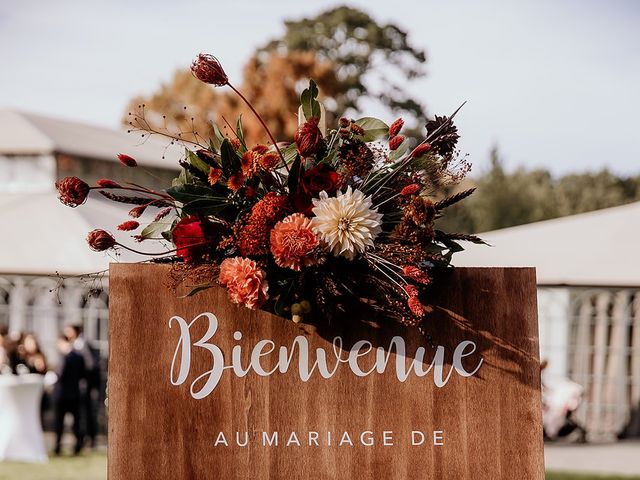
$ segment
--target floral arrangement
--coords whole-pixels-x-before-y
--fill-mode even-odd
[[[471,167],[455,150],[459,136],[452,116],[437,116],[426,124],[426,138],[417,144],[402,134],[404,120],[398,119],[389,125],[376,118],[340,119],[337,126],[327,131],[317,86],[312,80],[300,96],[299,127],[292,142],[277,142],[258,113],[229,80],[217,58],[201,53],[192,64],[193,76],[210,85],[231,87],[258,117],[271,144],[246,145],[240,120],[229,137],[215,127],[215,136],[206,144],[191,143],[180,163],[182,170],[169,189],[158,191],[135,184],[122,184],[103,178],[94,187],[73,176],[56,183],[61,201],[73,208],[83,203],[92,189],[113,201],[134,205],[120,230],[135,231],[134,238],[140,242],[161,238],[175,246],[160,253],[148,253],[153,261],[174,263],[172,277],[180,284],[188,283],[191,295],[218,284],[226,288],[231,301],[251,309],[264,308],[298,322],[315,313],[325,321],[356,308],[377,318],[394,319],[406,325],[421,327],[429,311],[428,291],[434,267],[449,266],[453,254],[462,249],[458,241],[483,242],[476,236],[438,231],[433,224],[445,209],[473,193],[472,189],[435,201],[444,186],[459,182]],[[104,230],[93,230],[86,238],[92,250],[103,251],[122,248],[144,253],[116,241],[112,234]],[[149,208],[159,208],[154,220],[144,227],[138,222],[142,213]],[[137,168],[136,159],[120,153],[119,160],[125,167]]]

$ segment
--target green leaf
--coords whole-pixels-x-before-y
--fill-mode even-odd
[[[204,198],[225,200],[227,198],[216,194],[216,192],[210,188],[205,186],[189,184],[180,185],[174,186],[166,190],[166,191],[171,197],[180,202],[185,204],[192,201],[199,200]]]
[[[190,164],[202,172],[208,175],[210,167],[193,152],[190,150],[186,149],[186,155],[188,160]]]
[[[197,294],[202,291],[204,291],[213,287],[215,285],[211,284],[204,284],[206,285],[202,285],[196,286],[186,294],[178,297],[179,298],[186,298],[191,297]]]
[[[302,92],[300,100],[304,115],[307,120],[313,117],[320,119],[321,114],[320,103],[316,100],[319,93],[318,87],[314,80],[310,79],[309,83],[309,87]]]
[[[386,123],[376,118],[372,117],[364,117],[355,121],[356,124],[364,129],[365,132],[364,137],[364,141],[368,142],[380,139],[385,137],[388,135],[389,127]]]
[[[291,165],[296,159],[298,155],[296,143],[291,143],[286,147],[282,150],[282,154],[287,165]]]
[[[236,123],[236,135],[238,138],[241,144],[244,148],[245,150],[247,149],[245,141],[242,123],[242,115],[240,115]]]
[[[220,151],[222,164],[223,169],[226,174],[229,175],[239,170],[241,166],[240,159],[236,153],[228,139],[225,138],[222,143]]]
[[[180,173],[177,177],[172,180],[172,187],[175,187],[193,183],[193,177],[190,173],[183,169],[182,169]]]
[[[158,235],[162,235],[163,232],[170,230],[171,226],[171,222],[167,221],[159,221],[157,222],[151,222],[144,228],[140,234],[141,237],[145,239],[152,238],[156,237]]]
[[[214,136],[210,138],[209,142],[211,150],[215,152],[219,152],[222,143],[225,138],[217,125],[214,123],[212,124],[213,128]]]

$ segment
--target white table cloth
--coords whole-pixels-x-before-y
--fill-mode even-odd
[[[48,461],[40,419],[40,406],[44,379],[42,375],[30,374],[21,376],[9,375],[0,375],[0,461],[43,462]]]

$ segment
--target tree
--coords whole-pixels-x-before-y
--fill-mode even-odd
[[[313,78],[319,86],[329,125],[345,113],[355,117],[362,98],[377,99],[397,114],[405,113],[420,122],[424,121],[424,109],[420,103],[403,93],[401,86],[391,80],[399,71],[404,77],[412,78],[422,75],[422,65],[425,61],[425,54],[408,43],[406,32],[393,24],[378,25],[368,14],[352,8],[340,7],[321,13],[318,17],[286,22],[286,31],[283,37],[271,41],[247,61],[240,89],[261,114],[276,138],[291,139],[297,126],[298,97],[308,78]],[[184,132],[183,137],[192,141],[197,137],[189,132],[196,132],[201,142],[212,135],[212,122],[223,127],[226,118],[231,124],[242,115],[247,141],[251,143],[265,142],[266,138],[258,122],[237,97],[223,90],[215,90],[193,78],[188,69],[177,71],[172,80],[150,95],[136,97],[129,103],[127,112],[140,115],[143,103],[145,119],[152,128]],[[378,91],[367,85],[375,82],[382,85]],[[126,114],[124,120],[125,124],[129,123],[134,115]],[[395,75],[389,73],[389,65],[396,67]]]
[[[137,97],[130,101],[124,121],[128,124],[134,115],[141,115],[144,109],[144,119],[153,129],[161,130],[165,128],[171,132],[182,132],[183,139],[205,143],[212,137],[214,123],[232,136],[231,130],[226,126],[226,122],[234,125],[238,117],[242,119],[246,139],[251,144],[267,142],[267,138],[262,126],[246,106],[234,93],[220,89],[214,89],[194,78],[189,70],[178,70],[171,81],[163,86],[153,95]],[[258,62],[253,57],[245,66],[241,90],[265,120],[275,137],[285,139],[292,138],[298,123],[296,115],[299,103],[298,83],[302,80],[314,77],[328,95],[334,95],[339,87],[332,66],[326,62],[319,62],[310,52],[295,52],[288,54],[270,54],[267,62]]]
[[[324,12],[313,18],[285,21],[285,34],[280,38],[272,40],[259,50],[257,58],[261,61],[266,52],[295,52],[299,51],[314,52],[318,59],[327,61],[334,65],[341,92],[334,98],[335,102],[325,106],[333,113],[339,115],[358,112],[361,100],[365,98],[378,100],[395,113],[404,113],[424,124],[426,117],[425,109],[420,102],[408,96],[403,86],[393,79],[400,77],[411,79],[424,76],[425,51],[410,45],[407,32],[393,24],[379,24],[367,13],[351,7],[341,6]],[[373,87],[374,82],[380,85],[377,89]]]
[[[533,170],[519,169],[511,173],[505,171],[498,149],[494,147],[490,154],[491,168],[481,176],[468,180],[456,189],[461,190],[474,186],[478,189],[469,199],[453,207],[439,225],[448,231],[477,232],[487,231],[616,206],[640,200],[640,177],[619,177],[606,170],[594,173],[570,174],[555,179],[547,170],[541,169]]]

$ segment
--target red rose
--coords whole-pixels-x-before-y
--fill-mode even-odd
[[[322,163],[305,172],[302,178],[302,188],[307,194],[313,197],[318,197],[321,191],[325,191],[330,195],[335,194],[338,188],[339,176],[333,167],[326,163]]]
[[[189,216],[180,220],[174,228],[172,232],[172,238],[176,248],[176,254],[183,259],[185,263],[191,263],[202,259],[204,255],[212,250],[215,246],[220,237],[220,233],[224,227],[220,224],[216,224],[203,220],[196,216]]]
[[[302,177],[301,182],[301,186],[293,198],[293,202],[298,211],[307,214],[311,213],[312,203],[312,198],[318,198],[321,191],[325,191],[330,195],[335,194],[338,188],[339,182],[339,176],[333,167],[325,163],[321,163],[305,172]]]

